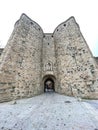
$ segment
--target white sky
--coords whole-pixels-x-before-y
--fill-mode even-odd
[[[70,16],[74,16],[77,22],[80,26],[82,33],[94,56],[98,56],[98,0],[1,0],[0,3],[0,46],[3,47],[7,44],[7,42],[13,30],[15,22],[19,19],[20,15],[23,13],[27,14],[31,19],[35,21],[41,26],[45,33],[51,32],[52,33],[57,26],[61,23],[67,20]]]

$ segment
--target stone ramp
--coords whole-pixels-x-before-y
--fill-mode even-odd
[[[47,93],[34,97],[26,99],[19,100],[15,101],[18,103],[14,104],[13,102],[3,103],[0,104],[0,130],[97,130],[98,128],[98,109],[97,109],[92,105],[86,101],[85,100],[80,102],[75,98],[66,96],[50,92],[52,93]],[[97,99],[96,102],[98,102]]]

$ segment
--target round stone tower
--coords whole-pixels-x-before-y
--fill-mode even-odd
[[[57,72],[58,88],[58,92],[61,93],[72,96],[76,96],[90,98],[94,97],[93,98],[97,97],[98,93],[97,92],[97,75],[98,75],[97,71],[97,67],[92,55],[92,54],[84,38],[81,33],[79,26],[76,22],[74,18],[75,17],[70,17],[69,19],[58,26],[55,30],[53,36],[54,36],[54,40],[56,47],[57,63]],[[95,95],[97,96],[94,96]]]
[[[15,98],[30,97],[41,93],[42,92],[41,85],[41,69],[42,59],[41,61],[42,53],[42,48],[43,36],[43,32],[41,28],[36,22],[32,21],[29,17],[24,14],[22,14],[20,18],[16,23],[14,29],[14,30],[10,38],[6,47],[5,48],[1,57],[1,63],[0,68],[2,76],[2,79],[0,78],[2,85],[2,95],[4,95],[4,100],[9,100]],[[7,77],[5,80],[5,76]]]

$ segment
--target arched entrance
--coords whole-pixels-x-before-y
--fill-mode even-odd
[[[54,81],[50,78],[49,78],[45,80],[44,85],[44,92],[55,91],[54,86]]]
[[[55,90],[55,77],[50,75],[48,75],[44,77],[43,82],[44,88],[44,92],[54,92]]]

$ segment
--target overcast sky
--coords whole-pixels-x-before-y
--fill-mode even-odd
[[[82,33],[94,56],[98,56],[98,0],[1,0],[0,3],[0,46],[3,47],[6,45],[9,38],[13,30],[15,22],[19,19],[20,15],[23,13],[27,14],[31,19],[35,21],[41,26],[45,33],[51,32],[52,33],[57,26],[61,23],[67,20],[70,16],[74,16],[76,20],[80,27]]]

